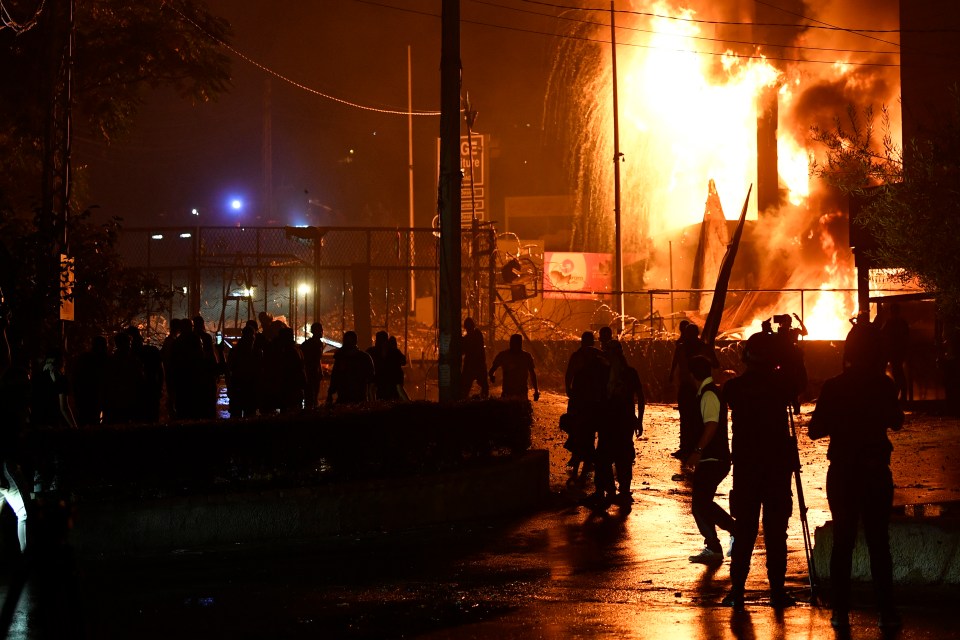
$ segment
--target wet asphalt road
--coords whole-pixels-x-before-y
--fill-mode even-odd
[[[767,606],[762,545],[759,541],[748,585],[747,612],[737,614],[717,605],[729,586],[729,562],[711,569],[687,561],[702,545],[689,512],[689,491],[684,482],[671,479],[679,464],[668,456],[677,435],[672,407],[649,407],[634,476],[635,505],[629,512],[615,506],[596,514],[575,502],[592,488],[589,480],[571,480],[565,473],[554,419],[562,410],[561,399],[547,397],[536,408],[535,446],[551,449],[554,500],[541,512],[525,517],[418,531],[386,532],[307,543],[211,550],[185,550],[157,556],[108,560],[85,559],[71,566],[67,560],[31,577],[12,612],[9,637],[20,638],[588,638],[834,638],[828,610],[803,603],[779,613]],[[901,590],[905,625],[899,638],[960,638],[953,616],[960,590]],[[805,443],[801,453],[811,529],[828,518],[823,485],[825,443]],[[899,449],[916,461],[935,466],[944,449],[934,442],[956,431],[957,424],[939,425],[940,435],[926,423],[917,425],[917,442],[901,441]],[[798,600],[808,600],[802,541],[796,511],[791,523],[787,586]],[[880,638],[869,590],[863,591],[849,638]],[[905,492],[954,492],[954,475],[938,480],[917,470],[926,480],[897,477]],[[11,573],[2,573],[2,595],[10,604]],[[721,486],[718,501],[725,507],[729,478]]]

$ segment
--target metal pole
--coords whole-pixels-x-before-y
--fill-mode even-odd
[[[439,397],[442,402],[456,399],[460,384],[461,335],[460,330],[461,302],[461,230],[460,199],[462,178],[459,163],[460,90],[461,86],[460,41],[460,0],[442,0],[441,102],[441,117],[440,136],[441,140],[439,200],[440,232],[439,301],[439,338],[438,369]]]
[[[413,147],[412,87],[412,55],[411,46],[408,44],[407,51],[408,131],[408,185],[409,225],[410,229],[409,236],[409,301],[408,316],[415,311],[416,297],[415,284],[416,280],[413,268],[414,242],[414,235],[412,231],[415,225]]]
[[[674,315],[675,311],[674,302],[674,290],[673,267],[672,244],[672,240],[668,241],[669,259],[669,276],[670,300],[671,334],[676,330],[676,321]]]
[[[621,223],[621,203],[620,164],[622,156],[619,145],[618,95],[616,46],[616,35],[614,1],[610,1],[611,20],[612,83],[613,93],[614,160],[615,204],[614,210],[615,242],[615,269],[616,309],[617,315],[616,324],[617,334],[622,333],[624,312]]]
[[[819,581],[813,559],[813,547],[807,515],[807,508],[804,497],[801,480],[801,466],[799,454],[799,448],[794,417],[793,408],[789,403],[787,409],[789,420],[790,435],[795,446],[796,458],[794,468],[795,484],[804,545],[805,558],[808,566],[808,578],[811,595],[810,603],[815,607],[818,603],[818,597]]]

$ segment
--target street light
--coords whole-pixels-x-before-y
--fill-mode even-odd
[[[303,334],[305,340],[309,324],[307,321],[308,313],[308,295],[311,288],[310,284],[303,282],[298,285],[298,291],[304,298],[304,305]]]

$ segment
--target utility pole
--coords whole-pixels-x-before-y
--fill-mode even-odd
[[[610,6],[611,18],[612,72],[613,104],[614,150],[614,192],[615,200],[614,215],[615,237],[615,294],[616,302],[615,307],[617,315],[615,327],[618,336],[624,329],[623,319],[625,310],[624,306],[623,289],[622,243],[621,222],[621,186],[620,165],[623,155],[620,151],[619,142],[619,119],[616,44],[616,34],[614,0],[611,0]]]
[[[49,46],[45,52],[45,88],[48,98],[48,109],[43,144],[43,161],[41,184],[41,203],[38,219],[38,229],[41,242],[38,264],[38,279],[40,284],[35,292],[39,314],[38,336],[46,346],[65,346],[64,320],[73,318],[64,314],[63,295],[65,290],[64,273],[68,251],[68,225],[71,189],[71,140],[72,74],[74,39],[74,0],[52,4],[44,17]]]
[[[461,226],[460,203],[462,181],[459,148],[461,71],[460,54],[460,0],[443,0],[442,7],[440,164],[439,199],[438,203],[440,223],[439,290],[439,355],[438,370],[439,398],[441,402],[455,400],[459,394],[461,353]]]
[[[409,255],[408,260],[410,269],[409,278],[409,299],[408,316],[414,313],[416,301],[416,276],[413,268],[415,251],[415,236],[413,230],[415,226],[414,187],[413,125],[412,94],[412,55],[411,46],[407,45],[407,76],[408,110],[408,189],[409,229],[408,241],[409,245]],[[405,338],[405,350],[407,343]]]

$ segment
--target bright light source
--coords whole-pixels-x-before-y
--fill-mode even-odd
[[[182,233],[178,235],[181,238],[191,238],[193,234],[189,233]]]
[[[198,217],[199,213],[198,209],[194,208],[191,210],[191,214]]]
[[[301,283],[298,287],[298,291],[301,295],[305,295],[309,293],[311,289],[311,286],[307,283]]]
[[[161,234],[153,234],[151,237],[151,239],[157,240],[161,240],[163,239],[163,235]]]
[[[186,295],[188,291],[188,287],[187,286],[183,286],[182,288],[182,292],[185,296]]]
[[[230,205],[233,210],[239,210],[243,207],[243,203],[242,200],[238,199],[235,199],[231,200]]]
[[[254,287],[249,287],[251,288],[240,289],[235,292],[234,296],[241,297],[250,298],[254,297]]]

